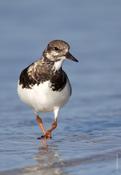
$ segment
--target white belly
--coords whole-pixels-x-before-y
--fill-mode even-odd
[[[18,84],[18,94],[21,100],[31,107],[37,112],[46,112],[53,111],[55,107],[62,107],[68,100],[71,94],[71,87],[69,81],[67,81],[66,85],[63,90],[59,91],[52,91],[52,89],[50,87],[50,81],[47,81],[43,83],[38,85],[34,85],[32,88],[32,89],[23,88],[21,87],[23,86]]]

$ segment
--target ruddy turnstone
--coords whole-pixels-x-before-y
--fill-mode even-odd
[[[77,62],[79,61],[69,53],[69,51],[70,47],[68,43],[62,40],[54,40],[50,42],[49,43],[43,53],[41,59],[38,60],[33,63],[27,67],[21,72],[18,84],[18,94],[21,100],[31,107],[34,111],[36,115],[36,120],[38,124],[39,127],[43,133],[43,136],[40,137],[40,139],[43,138],[47,139],[51,138],[51,134],[53,130],[57,127],[57,120],[60,109],[65,105],[71,95],[71,85],[67,75],[62,69],[62,65],[65,59],[71,60]],[[45,129],[41,118],[39,117],[38,112],[54,112],[54,120],[50,129],[46,130]]]

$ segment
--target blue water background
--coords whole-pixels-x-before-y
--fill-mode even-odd
[[[44,174],[49,175],[53,174],[92,175],[97,174],[110,175],[121,174],[121,83],[121,1],[117,0],[78,0],[74,1],[64,0],[58,1],[54,0],[50,1],[44,0],[27,0],[23,1],[13,0],[1,0],[0,3],[0,174],[22,174],[23,172],[29,174]],[[59,117],[59,122],[57,130],[53,133],[53,139],[48,142],[49,146],[48,150],[42,149],[41,144],[36,139],[41,134],[35,121],[35,118],[30,108],[23,104],[18,98],[16,88],[19,75],[22,69],[40,57],[48,42],[54,39],[63,39],[71,44],[71,53],[79,60],[79,64],[69,62],[65,62],[64,67],[70,79],[73,89],[73,93],[69,102],[62,110]],[[44,114],[43,120],[48,128],[53,118],[53,114]]]

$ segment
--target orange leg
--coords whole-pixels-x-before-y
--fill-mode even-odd
[[[51,139],[52,138],[51,134],[53,130],[57,127],[57,120],[55,120],[52,124],[50,129],[47,130],[44,136],[46,139]]]
[[[46,134],[46,130],[45,129],[41,118],[37,115],[36,118],[36,122],[37,120],[38,125],[41,130],[44,136]],[[38,139],[40,139],[39,137]]]
[[[38,139],[43,139],[43,138],[47,139],[51,139],[52,138],[51,134],[53,130],[57,127],[57,120],[56,120],[52,123],[51,128],[46,131],[43,124],[42,120],[37,114],[36,118],[36,122],[37,120],[38,125],[41,130],[43,134],[40,138],[39,136]]]

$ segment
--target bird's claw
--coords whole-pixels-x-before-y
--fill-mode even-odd
[[[37,138],[38,140],[47,139],[52,139],[51,132],[47,131],[44,136],[43,134],[42,136]]]

